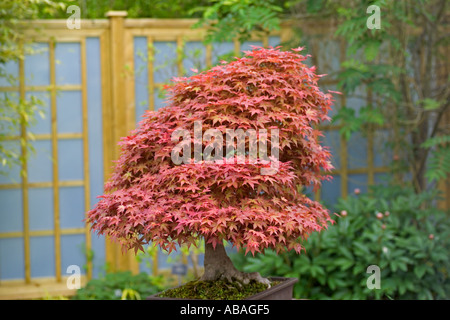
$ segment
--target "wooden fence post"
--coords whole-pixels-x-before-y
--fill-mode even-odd
[[[127,110],[126,91],[126,80],[125,76],[126,72],[125,39],[124,19],[127,15],[127,11],[110,11],[105,14],[110,20],[108,46],[103,47],[109,51],[108,56],[109,62],[102,64],[109,69],[109,87],[102,90],[109,90],[109,102],[110,106],[105,106],[110,112],[109,119],[104,119],[104,121],[111,121],[109,134],[111,135],[111,146],[105,146],[105,156],[109,158],[109,166],[113,165],[112,160],[118,160],[120,149],[117,144],[121,137],[125,136],[129,133],[129,129],[130,118],[132,114]],[[123,253],[119,244],[112,242],[108,237],[105,244],[106,252],[106,259],[111,271],[130,270],[135,274],[139,272],[139,266],[133,251]]]

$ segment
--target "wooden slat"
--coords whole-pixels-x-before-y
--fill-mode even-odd
[[[373,126],[370,125],[368,128],[367,137],[367,156],[368,178],[368,184],[372,186],[375,182],[374,161],[374,131]],[[368,88],[367,93],[367,105],[372,106],[372,101],[373,99],[372,94],[372,90]]]
[[[286,46],[286,42],[287,44],[292,38],[292,33],[290,29],[285,27],[286,28],[282,28],[280,34],[280,43],[285,47],[282,49],[286,50],[290,49],[290,48]]]
[[[50,84],[53,86],[51,92],[51,133],[53,169],[52,168],[53,180],[53,189],[54,231],[54,241],[55,245],[54,249],[55,255],[55,273],[57,282],[61,282],[61,251],[60,234],[59,195],[59,190],[58,157],[57,123],[57,111],[56,98],[57,92],[56,87],[55,56],[55,42],[51,41],[49,44],[49,54],[50,76]]]
[[[22,20],[17,23],[25,28],[31,25],[33,26],[33,29],[43,29],[41,28],[50,29],[56,29],[53,31],[64,31],[66,35],[68,33],[85,31],[88,29],[94,29],[94,31],[101,31],[109,27],[109,19],[80,19],[80,29],[76,29],[70,30],[67,27],[67,21],[64,19],[34,19],[32,20]]]
[[[62,140],[78,139],[82,139],[84,134],[80,133],[60,133],[58,134],[57,135],[57,139]],[[33,140],[51,140],[52,138],[52,134],[33,134]],[[18,136],[8,136],[10,137],[5,137],[5,140],[18,140],[22,138]]]
[[[269,45],[269,38],[268,36],[264,36],[262,40],[263,47],[267,48]]]
[[[155,109],[155,101],[154,96],[155,92],[154,73],[154,54],[155,54],[153,38],[151,36],[147,36],[147,57],[148,65],[147,63],[148,76],[147,74],[148,82],[148,97],[149,101],[148,105],[150,110],[154,111]]]
[[[184,46],[183,37],[179,35],[176,38],[176,49],[177,59],[176,57],[177,65],[177,74],[179,77],[183,75],[183,50]]]
[[[21,123],[21,152],[23,160],[22,162],[21,177],[22,181],[21,184],[22,194],[23,226],[24,256],[25,282],[30,284],[31,278],[30,248],[29,218],[29,208],[28,185],[28,164],[27,160],[28,156],[26,142],[27,144],[26,120],[22,116]],[[24,58],[19,59],[19,93],[21,102],[25,102],[25,71]],[[23,42],[19,45],[23,53]]]
[[[139,19],[135,19],[129,18],[125,20],[124,28],[132,28],[153,29],[189,29],[199,20],[197,19]]]
[[[56,282],[54,278],[46,278],[32,279],[31,283],[26,283],[22,280],[10,280],[2,281],[0,288],[0,301],[5,299],[10,300],[31,299],[35,299],[45,297],[53,297],[57,298],[61,296],[67,297],[75,294],[77,289],[68,289],[67,284],[68,276],[63,277],[61,282]],[[80,275],[80,285],[84,286],[87,281],[85,275]]]
[[[153,261],[152,269],[152,273],[155,277],[156,276],[159,274],[159,250],[155,250],[154,254],[152,256],[152,263]]]
[[[109,75],[111,80],[109,89],[111,90],[110,104],[112,108],[112,130],[110,132],[113,146],[110,160],[118,159],[120,148],[116,145],[120,138],[128,134],[129,119],[132,113],[127,110],[128,103],[126,99],[130,97],[126,92],[126,83],[124,73],[125,62],[134,57],[124,56],[130,54],[130,50],[125,49],[125,37],[124,20],[125,12],[108,12],[107,15],[110,19],[109,42],[109,46],[105,49],[109,51],[109,64],[103,66],[110,68]],[[107,261],[111,267],[111,271],[120,270],[131,270],[135,273],[140,270],[132,250],[123,254],[120,245],[116,243],[112,243],[111,239],[106,237],[106,255]],[[107,164],[110,166],[111,162]]]
[[[207,44],[205,47],[205,62],[206,66],[208,69],[212,67],[212,46],[211,44]]]
[[[234,54],[237,58],[238,57],[241,55],[240,48],[241,45],[238,39],[234,39],[233,43],[234,45]]]
[[[348,194],[348,157],[347,140],[341,134],[340,139],[340,164],[341,186],[341,196],[345,199]],[[345,43],[342,40],[340,43],[340,62],[345,61],[346,49]],[[341,105],[342,107],[346,105],[346,99],[345,95],[341,95]]]
[[[117,144],[126,126],[126,116],[124,111],[125,99],[125,94],[123,90],[124,85],[122,76],[124,68],[124,58],[123,54],[124,44],[124,39],[123,16],[113,16],[109,15],[110,19],[110,38],[109,40],[110,46],[108,50],[110,50],[111,86],[111,100],[113,120],[112,127],[112,140],[113,146],[112,159],[117,159],[119,154],[119,148]],[[112,255],[110,251],[107,251],[108,261],[113,269],[110,271],[117,271],[126,268],[127,262],[121,254],[120,249],[117,243],[113,243],[108,236],[106,240],[109,245],[108,250],[114,251]]]
[[[111,175],[114,156],[113,143],[113,125],[114,117],[112,105],[112,96],[111,92],[112,84],[110,64],[111,63],[110,40],[110,29],[100,36],[100,50],[102,93],[102,118],[103,130],[102,134],[103,140],[103,161],[104,175],[105,183]],[[116,271],[116,251],[112,242],[108,241],[108,237],[105,238],[105,254],[106,262],[112,271]]]
[[[67,180],[63,181],[58,181],[57,183],[57,187],[79,187],[84,185],[84,181],[82,180]],[[27,182],[28,188],[53,188],[54,186],[54,182],[52,181],[50,182]],[[13,189],[17,189],[22,187],[22,183],[11,183],[9,184],[0,184],[0,190]]]
[[[90,181],[89,158],[89,143],[88,120],[88,112],[87,89],[87,71],[86,48],[86,41],[84,38],[80,41],[81,63],[81,73],[82,95],[82,122],[83,156],[83,173],[84,179],[83,183],[84,191],[84,209],[86,214],[90,209]],[[85,229],[85,245],[88,252],[91,250],[92,245],[90,229],[90,225],[86,222]],[[92,279],[92,260],[86,260],[87,270],[87,278]]]
[[[25,91],[51,91],[53,86],[49,85],[38,85],[40,86],[34,85],[36,86],[25,86]],[[79,85],[57,85],[56,88],[61,91],[77,91],[81,90],[81,86]],[[20,88],[16,86],[6,86],[8,87],[2,86],[4,87],[0,87],[0,92],[12,92],[19,91]]]
[[[29,230],[27,233],[29,238],[30,237],[52,236],[55,236],[55,230]],[[85,228],[69,228],[65,229],[60,229],[60,234],[63,235],[69,235],[84,234],[85,232]],[[14,231],[12,232],[8,232],[0,233],[0,239],[11,238],[21,238],[25,236],[25,232],[19,231]]]

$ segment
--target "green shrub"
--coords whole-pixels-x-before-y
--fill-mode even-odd
[[[298,277],[299,281],[294,288],[295,298],[320,299],[448,299],[450,290],[448,270],[449,265],[450,231],[448,217],[446,213],[435,208],[436,192],[426,192],[417,195],[412,190],[395,187],[375,187],[367,194],[358,196],[354,195],[345,200],[340,199],[336,207],[341,216],[336,218],[336,223],[327,230],[310,236],[305,244],[306,253],[299,255],[292,253],[277,254],[267,249],[265,255],[244,256],[241,252],[233,257],[237,266],[246,271],[258,271],[267,276],[277,276]],[[381,271],[381,289],[370,289],[366,286],[371,273],[366,273],[369,265],[378,265]]]
[[[164,279],[160,276],[156,277],[150,276],[145,273],[141,273],[134,275],[129,271],[122,272],[108,273],[106,275],[98,279],[93,279],[88,282],[85,287],[79,289],[72,299],[77,300],[117,300],[134,299],[138,300],[143,299],[152,294],[156,293],[166,288],[162,285]]]

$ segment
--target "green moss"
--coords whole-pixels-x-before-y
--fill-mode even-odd
[[[241,300],[258,293],[267,290],[267,285],[252,281],[247,285],[236,282],[231,283],[225,280],[209,281],[203,281],[195,280],[187,283],[179,287],[166,290],[159,295],[161,297],[191,299],[222,300]],[[275,285],[279,282],[272,282],[271,286]]]

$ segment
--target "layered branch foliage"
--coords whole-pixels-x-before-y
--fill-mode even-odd
[[[272,248],[279,252],[286,249],[300,252],[303,240],[312,232],[323,230],[331,220],[327,209],[317,202],[311,200],[300,192],[302,186],[319,186],[322,180],[330,177],[321,173],[332,169],[329,151],[320,145],[321,132],[312,126],[329,119],[327,115],[332,103],[331,93],[322,93],[317,85],[319,76],[302,62],[307,58],[295,52],[283,52],[278,49],[255,48],[240,59],[217,66],[208,71],[186,78],[174,78],[175,84],[169,88],[168,105],[157,111],[147,111],[137,130],[121,140],[122,151],[112,176],[106,186],[107,194],[103,195],[95,208],[88,213],[88,220],[94,230],[118,240],[127,249],[143,249],[144,244],[151,242],[170,252],[178,245],[192,245],[199,237],[214,245],[225,240],[251,253],[260,252],[267,248]],[[268,165],[259,161],[240,164],[196,162],[174,165],[170,154],[178,142],[170,138],[176,129],[182,128],[191,132],[190,145],[194,145],[194,123],[201,120],[203,133],[212,128],[220,130],[225,135],[225,129],[256,129],[279,129],[279,169],[275,174],[261,175],[261,169]],[[203,139],[201,148],[205,149],[211,142]],[[249,140],[244,148],[249,151]],[[234,160],[238,155],[231,155]]]

